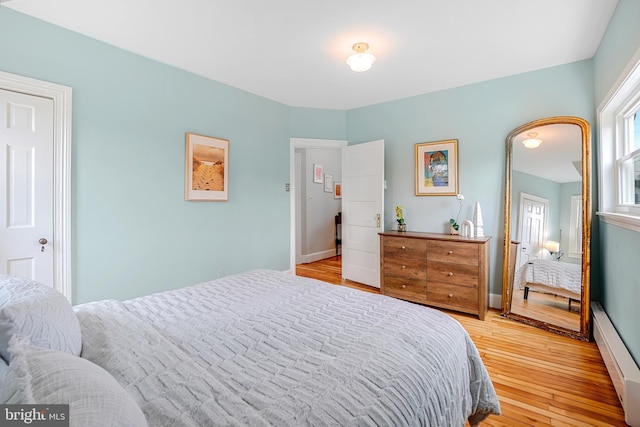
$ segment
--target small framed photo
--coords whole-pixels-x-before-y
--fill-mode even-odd
[[[324,178],[324,192],[330,193],[333,192],[333,179],[332,175],[325,175]]]
[[[458,194],[458,140],[453,139],[434,142],[415,144],[415,192],[416,196],[446,196]]]
[[[334,182],[334,198],[336,199],[340,199],[342,198],[341,189],[341,182]]]
[[[323,182],[323,166],[319,164],[314,164],[313,167],[313,182],[322,184]]]
[[[229,141],[224,139],[190,133],[186,133],[185,196],[186,201],[228,201],[228,187]]]

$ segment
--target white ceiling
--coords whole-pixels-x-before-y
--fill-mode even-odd
[[[515,136],[513,140],[513,169],[527,174],[536,176],[559,183],[581,182],[582,154],[582,134],[579,126],[571,124],[550,124],[529,130]],[[537,133],[537,137],[543,141],[541,145],[534,149],[527,149],[521,142],[527,138],[527,133]]]
[[[8,7],[144,56],[291,106],[339,109],[350,109],[587,59],[594,55],[618,0],[325,0],[321,1],[287,0],[112,0],[5,0],[0,7]],[[362,41],[368,43],[377,60],[372,69],[364,73],[354,73],[344,64],[353,44]]]

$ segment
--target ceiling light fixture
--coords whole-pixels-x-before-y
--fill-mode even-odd
[[[539,147],[543,141],[536,136],[539,135],[535,132],[532,132],[527,134],[528,138],[523,140],[522,144],[527,148],[533,149]]]
[[[360,42],[353,45],[353,49],[356,53],[353,54],[346,59],[346,62],[353,71],[358,72],[363,72],[369,70],[372,66],[376,59],[374,55],[366,52],[369,47],[368,43]]]

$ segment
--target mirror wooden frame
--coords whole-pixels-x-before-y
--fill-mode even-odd
[[[558,116],[533,121],[520,126],[509,133],[506,139],[506,143],[504,219],[504,244],[502,282],[502,316],[519,321],[556,333],[589,342],[590,334],[590,261],[592,201],[591,186],[591,128],[589,123],[582,118],[569,116]],[[515,258],[515,252],[511,234],[512,184],[513,143],[516,136],[531,129],[551,124],[567,124],[579,126],[581,131],[582,163],[582,244],[580,331],[576,331],[535,319],[516,314],[511,312],[511,296],[513,292],[513,281]]]

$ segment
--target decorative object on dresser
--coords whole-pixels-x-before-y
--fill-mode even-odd
[[[475,203],[473,218],[473,222],[475,230],[475,235],[476,237],[480,237],[484,236],[483,227],[483,221],[481,209],[479,201]]]
[[[403,215],[403,210],[402,206],[396,206],[396,215],[397,219],[396,220],[398,224],[397,229],[400,232],[406,232],[406,224]]]
[[[415,194],[418,196],[439,196],[456,195],[458,192],[458,158],[457,151],[458,139],[453,139],[427,143],[423,143],[415,144]]]
[[[457,194],[456,196],[456,200],[457,200],[459,204],[459,208],[458,213],[455,219],[453,218],[452,217],[449,221],[450,227],[450,234],[455,235],[459,234],[459,227],[460,229],[459,219],[463,204],[464,198],[465,197],[461,194]]]
[[[488,308],[489,261],[490,236],[485,236],[473,238],[434,233],[385,231],[380,233],[381,257],[381,294],[414,302],[477,315],[483,321]]]

